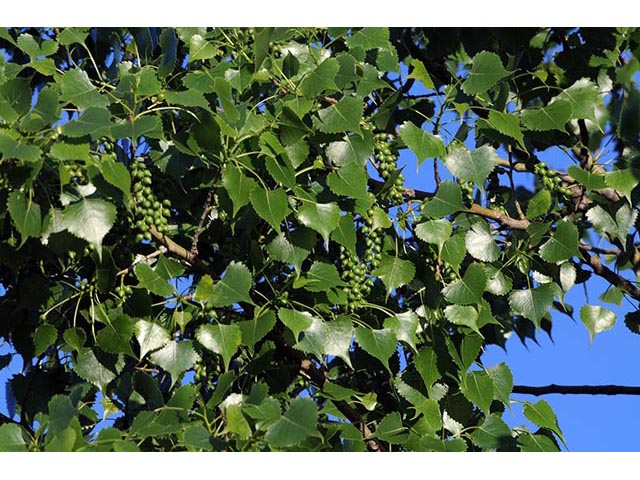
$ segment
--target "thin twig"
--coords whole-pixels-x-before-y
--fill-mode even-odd
[[[598,395],[640,395],[640,387],[634,386],[604,385],[565,386],[563,385],[550,384],[545,386],[531,386],[515,385],[511,393],[518,394],[524,394],[538,396],[552,394],[575,394]]]
[[[204,222],[208,215],[211,208],[211,204],[213,197],[213,192],[215,188],[215,184],[208,192],[201,217],[200,218],[192,243],[191,250],[190,249],[191,254],[197,257],[199,253],[197,245],[199,240],[199,237],[203,230]]]
[[[509,180],[512,197],[514,202],[515,208],[520,220],[525,220],[526,217],[521,207],[516,195],[515,184],[513,178],[513,166],[512,151],[511,144],[507,146],[509,167],[507,170],[507,173]]]

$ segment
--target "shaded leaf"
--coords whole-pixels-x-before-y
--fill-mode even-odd
[[[271,446],[278,447],[284,447],[296,445],[300,443],[308,437],[319,435],[317,431],[317,408],[315,402],[309,398],[301,398],[299,397],[292,400],[288,410],[280,419],[269,427],[266,434],[265,439]]]
[[[358,326],[355,332],[356,340],[360,347],[372,356],[376,358],[389,370],[388,359],[396,350],[398,340],[394,331],[388,328],[379,330]]]

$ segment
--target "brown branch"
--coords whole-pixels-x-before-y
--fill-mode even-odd
[[[613,285],[622,288],[636,300],[640,300],[640,290],[627,279],[619,275],[604,265],[602,263],[598,255],[592,255],[588,253],[588,250],[580,246],[580,249],[585,259],[584,263],[588,264],[597,275],[603,278]]]
[[[544,386],[531,386],[515,385],[511,393],[518,394],[524,394],[537,396],[551,394],[575,394],[598,395],[640,395],[640,387],[611,385],[600,385],[568,386],[552,384]]]
[[[469,208],[469,212],[475,214],[492,219],[507,227],[517,230],[526,230],[530,223],[526,218],[521,220],[515,219],[499,211],[486,208],[476,204],[472,204]]]
[[[211,209],[211,204],[213,197],[213,189],[215,188],[215,184],[214,187],[209,190],[207,196],[204,206],[203,211],[201,216],[193,239],[191,248],[190,253],[196,257],[197,257],[199,253],[197,245],[199,240],[199,237],[202,232],[204,223]]]
[[[155,226],[151,226],[149,231],[154,238],[167,248],[168,251],[174,255],[184,260],[194,266],[196,266],[200,264],[198,257],[185,248],[178,244],[163,233],[158,232]]]
[[[336,407],[352,424],[356,425],[362,434],[371,450],[378,452],[382,451],[382,447],[376,439],[371,438],[373,434],[364,421],[361,415],[346,402],[341,400],[332,400]],[[300,363],[301,373],[319,388],[322,389],[326,379],[324,372],[320,371],[308,358],[304,357]]]

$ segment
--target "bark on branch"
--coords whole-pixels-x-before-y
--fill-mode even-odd
[[[594,385],[570,386],[552,384],[544,386],[532,386],[514,385],[512,393],[517,394],[524,394],[538,396],[552,394],[573,394],[596,395],[640,395],[640,387],[630,386],[608,385]]]

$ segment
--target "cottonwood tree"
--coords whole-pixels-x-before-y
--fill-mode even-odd
[[[484,365],[480,356],[486,344],[502,344],[513,331],[524,340],[551,332],[553,310],[582,320],[592,338],[618,320],[605,304],[569,305],[565,292],[599,276],[611,285],[605,301],[628,299],[633,306],[623,320],[634,334],[640,331],[636,274],[640,262],[637,222],[640,97],[635,81],[640,33],[634,29],[138,28],[0,29],[0,284],[0,335],[6,343],[0,366],[12,369],[7,385],[9,415],[0,417],[0,450],[60,451],[215,450],[390,451],[558,450],[565,441],[552,409],[544,399],[523,403],[523,414],[538,428],[510,427],[501,419],[515,386],[507,364]],[[417,182],[407,182],[397,159],[400,153],[418,166]],[[557,151],[553,168],[539,157]]]

